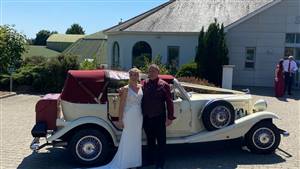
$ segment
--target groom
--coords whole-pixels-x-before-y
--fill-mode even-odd
[[[174,109],[173,102],[171,96],[170,88],[169,84],[162,80],[158,78],[159,72],[160,70],[158,66],[153,64],[149,66],[148,75],[149,79],[145,80],[143,84],[142,112],[144,117],[143,122],[143,127],[147,137],[148,151],[148,158],[150,162],[156,162],[156,169],[161,169],[164,167],[165,159],[166,135],[166,127],[172,124],[172,120],[176,119],[174,118]],[[168,113],[166,115],[166,106]],[[154,157],[158,157],[155,160]]]

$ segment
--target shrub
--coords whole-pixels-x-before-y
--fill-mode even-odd
[[[206,80],[204,79],[200,79],[196,77],[179,77],[178,80],[182,82],[186,82],[196,84],[208,86],[216,87],[214,84],[210,83]]]
[[[71,55],[60,55],[60,56],[47,59],[42,57],[35,57],[29,58],[23,62],[23,66],[16,70],[16,71],[13,75],[14,87],[27,86],[31,86],[35,91],[42,92],[59,92],[62,90],[66,77],[68,70],[75,70],[79,68],[79,64],[77,62],[77,56]],[[0,83],[0,89],[7,89],[9,86],[9,75],[0,75],[1,78]],[[37,60],[33,59],[37,58]]]
[[[153,61],[151,61],[146,57],[144,57],[145,61],[145,62],[144,66],[138,68],[142,71],[142,72],[147,73],[150,65],[153,64],[159,65],[158,66],[160,69],[160,74],[169,74],[169,72],[167,68],[161,63],[161,57],[162,56],[158,55],[156,56],[151,60]]]
[[[182,65],[180,69],[178,71],[176,75],[176,77],[189,77],[196,76],[197,74],[197,64],[195,62],[191,63]]]
[[[95,59],[91,60],[86,60],[88,59],[84,60],[84,61],[80,63],[80,69],[83,70],[92,70],[97,69],[96,59],[95,61]]]
[[[23,66],[26,65],[43,65],[47,62],[47,58],[43,56],[33,56],[29,57],[26,57],[23,62],[22,64]]]
[[[68,70],[75,70],[79,69],[79,65],[77,61],[78,57],[78,56],[68,54],[66,55],[59,55],[58,57],[50,58],[45,68],[41,73],[41,80],[46,80],[45,84],[41,86],[43,86],[43,91],[59,92],[62,90],[67,74]],[[40,85],[38,80],[36,86]]]
[[[11,77],[7,74],[0,74],[0,90],[9,90],[10,78]]]
[[[207,86],[216,87],[214,84],[210,83],[206,80],[204,79],[200,79],[196,77],[179,77],[178,80],[182,82],[186,82],[196,84]],[[214,94],[219,93],[213,90],[208,90],[196,88],[184,87],[186,90],[186,91],[190,92],[191,91],[199,93]]]

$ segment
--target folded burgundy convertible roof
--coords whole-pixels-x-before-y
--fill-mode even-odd
[[[74,103],[97,103],[98,99],[100,99],[100,103],[106,103],[107,101],[106,85],[108,80],[128,80],[129,78],[128,72],[122,71],[108,70],[104,70],[72,70],[68,71],[67,79],[66,79],[63,90],[61,94],[61,98],[62,100]],[[174,77],[170,75],[159,75],[159,77],[169,83],[173,82]],[[144,73],[143,76],[147,76]]]
[[[95,101],[95,97],[98,98],[104,87],[105,81],[105,71],[103,70],[69,70],[68,73],[63,90],[61,95],[61,99],[69,102],[76,103],[98,103]],[[102,102],[106,102],[107,98],[103,97],[99,100]],[[103,96],[105,96],[104,93]]]

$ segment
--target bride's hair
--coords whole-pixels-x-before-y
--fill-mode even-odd
[[[129,74],[134,73],[140,74],[141,71],[137,68],[131,68],[128,72]],[[141,78],[140,76],[138,82],[139,81],[141,80],[140,77]]]
[[[130,73],[132,72],[133,73],[140,73],[141,71],[137,68],[132,68],[127,72]]]

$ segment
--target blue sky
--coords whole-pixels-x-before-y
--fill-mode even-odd
[[[56,30],[60,33],[65,33],[66,29],[73,23],[78,23],[83,27],[87,35],[110,27],[118,23],[121,19],[126,20],[150,9],[167,1],[168,0],[0,0],[1,20],[1,24],[14,24],[16,29],[20,32],[24,33],[28,38],[34,38],[36,33],[40,30],[45,29],[52,31]]]

